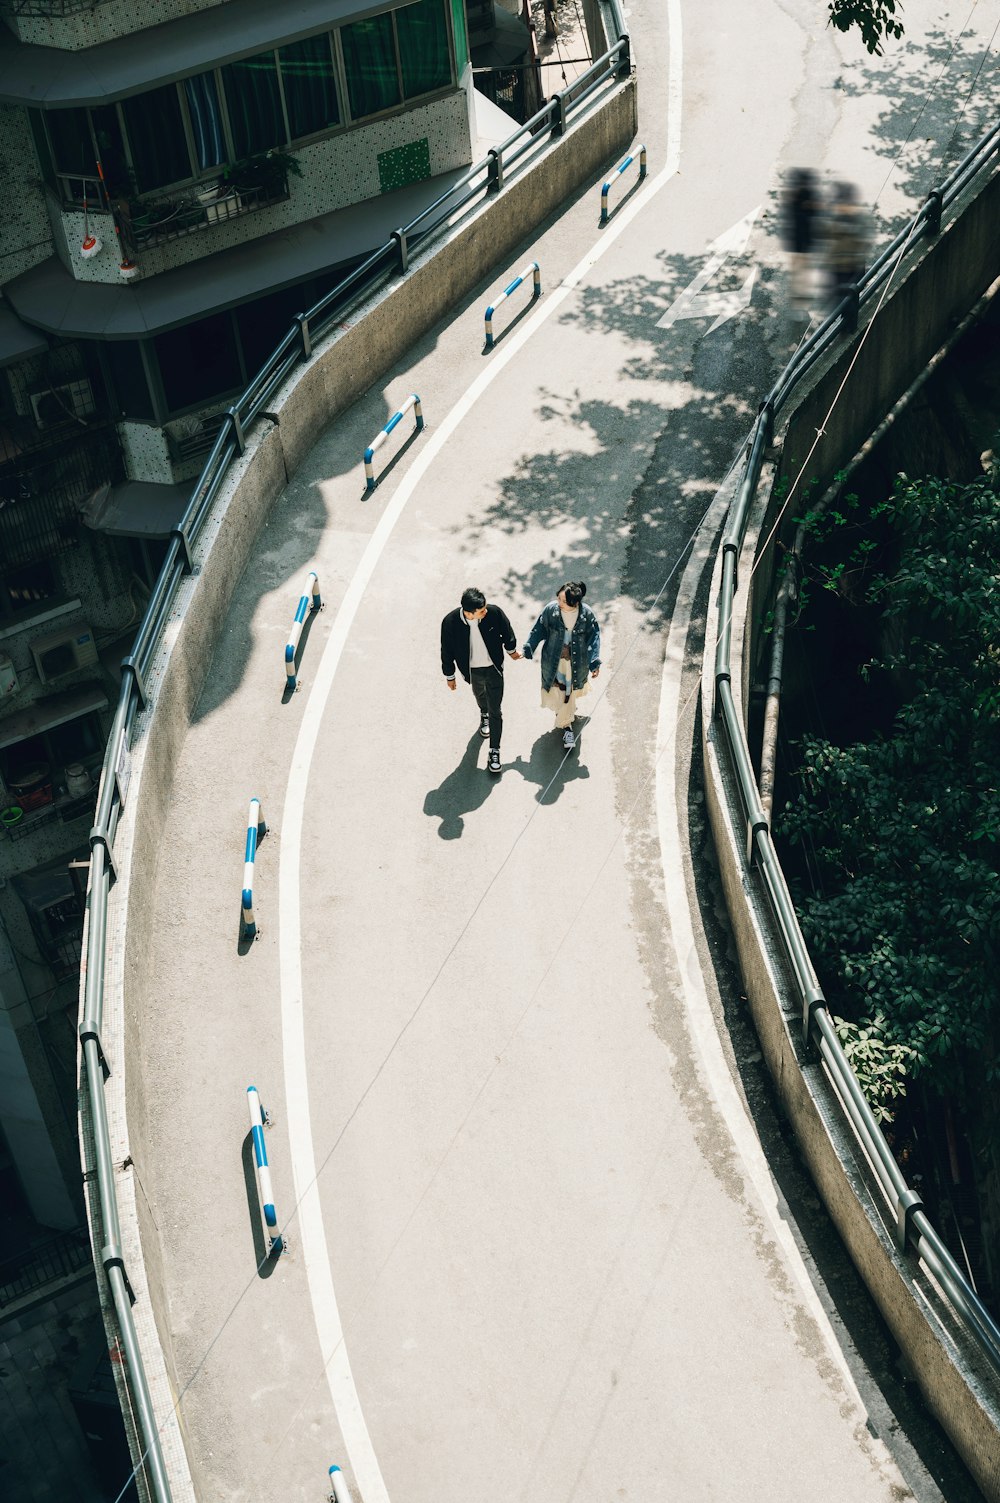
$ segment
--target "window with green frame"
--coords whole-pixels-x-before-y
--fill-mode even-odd
[[[396,106],[406,100],[444,88],[453,83],[444,0],[418,0],[400,9],[355,22],[339,29],[352,119],[358,120]]]

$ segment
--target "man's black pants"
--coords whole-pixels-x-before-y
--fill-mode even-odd
[[[489,747],[500,749],[503,722],[501,709],[504,690],[504,676],[502,671],[491,665],[487,668],[470,667],[471,686],[481,715],[489,716]]]

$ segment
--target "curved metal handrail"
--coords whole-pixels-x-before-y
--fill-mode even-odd
[[[183,516],[175,530],[130,654],[123,662],[121,689],[102,768],[95,822],[90,834],[91,860],[89,907],[83,969],[83,1003],[79,1032],[82,1058],[81,1089],[90,1106],[102,1240],[100,1252],[116,1314],[138,1433],[155,1503],[172,1502],[152,1403],[131,1312],[133,1297],[124,1263],[104,1089],[108,1068],[101,1042],[103,1014],[108,895],[114,871],[114,840],[122,806],[120,776],[136,714],[146,704],[146,679],[179,583],[191,567],[191,552],[233,461],[245,451],[247,434],[263,415],[271,399],[297,365],[309,359],[313,346],[341,317],[345,308],[404,268],[407,237],[424,242],[447,228],[454,214],[502,186],[503,152],[510,150],[507,167],[532,147],[544,150],[536,137],[547,125],[552,140],[561,135],[567,121],[598,90],[627,76],[631,66],[630,44],[622,22],[612,46],[566,90],[554,96],[543,109],[393,237],[297,320],[228,412],[195,486]],[[611,13],[621,22],[617,0],[612,0]]]
[[[1000,123],[984,136],[938,188],[933,189],[912,220],[875,259],[858,284],[857,298],[847,297],[802,344],[765,398],[748,439],[746,464],[722,535],[722,566],[714,674],[714,718],[721,729],[747,827],[749,864],[759,872],[774,915],[778,939],[794,980],[802,1012],[804,1038],[816,1046],[841,1106],[866,1153],[895,1223],[897,1245],[920,1258],[946,1292],[960,1320],[1000,1376],[1000,1329],[928,1218],[918,1195],[909,1188],[841,1046],[800,927],[763,808],[741,716],[732,692],[731,634],[738,559],[776,416],[822,353],[845,331],[854,332],[858,304],[870,300],[903,259],[940,228],[941,208],[954,201],[980,171],[993,166],[1000,143]]]

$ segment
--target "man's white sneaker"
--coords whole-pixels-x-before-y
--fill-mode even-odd
[[[487,765],[487,769],[490,773],[499,774],[501,771],[501,765],[499,751],[497,748],[490,748],[488,755]]]
[[[564,730],[563,739],[563,747],[568,750],[574,748],[576,744],[576,739],[573,729],[568,727]]]
[[[489,715],[482,715],[480,720],[479,733],[481,737],[486,738],[489,734]]]

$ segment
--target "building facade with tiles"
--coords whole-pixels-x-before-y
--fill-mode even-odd
[[[5,1203],[47,1227],[72,1227],[83,1219],[75,1131],[75,1031],[82,911],[96,779],[126,654],[166,548],[223,414],[292,324],[358,261],[439,196],[472,160],[476,133],[464,0],[0,0],[0,182],[6,234],[0,244],[0,1189]]]

